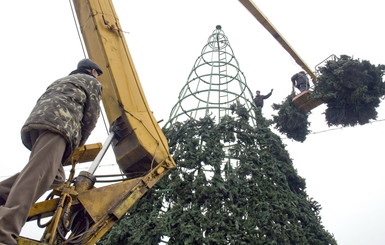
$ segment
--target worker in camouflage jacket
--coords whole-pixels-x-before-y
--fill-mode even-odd
[[[0,244],[17,244],[17,238],[28,216],[30,207],[48,190],[59,186],[65,182],[64,170],[62,165],[72,153],[76,147],[83,145],[96,125],[100,112],[100,103],[102,87],[97,78],[102,72],[101,68],[90,59],[83,59],[78,64],[77,69],[73,71],[67,76],[52,83],[38,100],[30,115],[21,130],[22,143],[32,152],[29,161],[22,171],[0,183]]]

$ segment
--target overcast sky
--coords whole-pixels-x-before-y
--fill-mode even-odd
[[[262,94],[274,89],[273,95],[265,101],[264,114],[269,119],[274,112],[271,107],[271,103],[280,103],[291,91],[290,77],[301,69],[286,52],[237,0],[156,0],[142,1],[115,0],[114,3],[135,65],[150,107],[157,119],[167,121],[170,111],[196,60],[216,25],[220,25],[227,36],[248,85],[252,91],[261,90]],[[385,191],[383,139],[385,132],[385,112],[383,102],[378,110],[378,121],[367,125],[340,129],[330,128],[326,125],[323,113],[325,107],[321,106],[314,110],[310,117],[312,133],[303,144],[289,140],[282,136],[299,175],[306,179],[308,194],[320,203],[323,208],[321,212],[323,224],[335,237],[339,244],[356,245],[366,244],[380,245],[385,243]],[[14,0],[2,2],[0,52],[2,91],[0,98],[2,117],[0,124],[3,133],[0,148],[2,155],[0,166],[0,180],[21,170],[28,159],[29,151],[21,144],[20,129],[40,95],[51,82],[69,73],[83,56],[68,0]],[[369,61],[373,64],[385,64],[384,2],[375,0],[360,1],[356,0],[322,1],[294,0],[255,0],[256,4],[308,65],[312,68],[332,54],[339,55],[344,54]],[[101,121],[88,143],[103,142],[107,136]],[[22,234],[30,235],[38,233],[34,223],[25,227]]]

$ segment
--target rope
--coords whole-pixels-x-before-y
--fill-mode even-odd
[[[313,132],[309,133],[312,134],[318,134],[327,132],[331,131],[344,129],[344,127],[340,127],[336,128],[329,129]],[[115,164],[111,164],[99,165],[98,168],[105,167],[115,166],[117,164],[113,163]],[[379,122],[384,122],[385,120],[385,119],[378,119],[380,120],[375,120],[369,123],[371,124]],[[5,179],[11,177],[11,175],[7,176],[0,176],[0,179]],[[85,169],[89,169],[85,167],[79,167],[81,168],[77,168],[77,170]],[[284,139],[289,139],[287,138],[281,138]],[[365,125],[360,125],[363,126]]]
[[[105,116],[103,112],[105,112],[103,111],[105,110],[101,111],[102,118],[104,125],[107,135],[109,134],[109,130],[107,124]]]
[[[322,130],[314,132],[308,133],[311,134],[318,134],[327,132],[337,130],[341,130],[347,128],[342,126],[340,127],[334,128]],[[378,119],[380,120],[375,120],[371,122],[368,123],[370,124],[378,122],[382,122],[385,121],[385,119]],[[284,137],[280,138],[283,139],[288,139],[290,138]],[[365,126],[366,124],[364,125],[358,125],[361,126]]]
[[[84,58],[88,58],[87,57],[85,49],[84,44],[81,33],[80,32],[79,27],[76,16],[75,17],[75,12],[73,7],[72,0],[69,0],[70,8],[71,8],[71,12],[73,17],[74,23],[79,39],[79,40],[82,50]],[[105,115],[101,112],[102,118],[107,135],[108,135],[109,132],[108,127],[106,121]]]
[[[84,57],[85,58],[86,58],[86,54],[85,49],[83,44],[82,39],[78,26],[74,12],[73,6],[71,2],[71,0],[69,0],[70,8],[71,6],[71,11],[74,21],[77,32],[79,39],[82,49]]]
[[[336,128],[329,129],[313,132],[309,133],[311,134],[317,134],[331,131],[344,129],[346,127],[338,127]],[[380,120],[375,120],[369,123],[370,124],[378,122],[382,122],[385,121],[385,119],[378,119]],[[363,126],[365,125],[361,125],[359,126]]]

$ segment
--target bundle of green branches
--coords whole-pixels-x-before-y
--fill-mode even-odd
[[[296,95],[293,93],[287,97],[281,104],[272,104],[273,109],[278,111],[278,115],[273,115],[273,121],[275,124],[275,128],[280,132],[284,134],[289,138],[301,142],[305,141],[306,137],[310,132],[307,127],[311,124],[308,121],[308,113],[304,113],[297,108],[292,102],[292,98]]]
[[[334,125],[351,126],[360,125],[368,123],[370,119],[377,119],[377,113],[376,108],[379,106],[381,97],[385,95],[385,88],[383,78],[385,66],[381,65],[376,66],[365,60],[354,59],[346,55],[341,55],[339,59],[331,60],[327,61],[326,65],[320,68],[321,75],[318,78],[318,82],[314,90],[314,96],[322,99],[326,102],[327,106],[325,113],[327,124],[330,126]]]

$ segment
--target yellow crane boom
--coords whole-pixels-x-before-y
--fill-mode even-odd
[[[29,221],[53,216],[45,229],[42,239],[38,241],[22,237],[18,238],[18,244],[60,244],[64,243],[75,244],[94,244],[120,219],[132,208],[139,199],[176,165],[169,151],[167,140],[152,113],[147,102],[113,5],[112,0],[73,0],[80,27],[89,57],[102,67],[104,73],[99,79],[103,86],[103,104],[110,126],[118,130],[112,132],[110,136],[117,163],[124,174],[123,179],[117,183],[100,187],[93,186],[96,179],[92,171],[82,171],[75,179],[74,172],[76,163],[94,160],[101,148],[101,144],[88,145],[78,148],[71,158],[72,170],[68,180],[63,186],[54,190],[53,195],[58,197],[46,201],[34,204],[29,215]]]
[[[252,0],[239,0],[243,5],[261,24],[281,45],[293,58],[298,65],[309,74],[314,83],[316,83],[316,76],[314,73],[302,59],[297,53],[284,38],[273,25],[257,6],[254,4]]]
[[[85,1],[75,0],[74,4],[84,41],[90,58],[103,67],[104,74],[99,78],[103,86],[103,103],[110,125],[118,119],[118,118],[128,126],[129,136],[121,140],[113,145],[114,150],[119,164],[122,169],[129,174],[143,172],[152,166],[163,161],[167,161],[170,165],[174,165],[173,161],[168,152],[168,146],[167,141],[163,134],[148,105],[138,76],[128,48],[116,13],[111,0],[89,0]]]
[[[317,79],[316,75],[314,73],[290,45],[278,31],[262,12],[253,2],[252,0],[239,0],[243,5],[259,22],[263,26],[281,45],[291,56],[295,61],[302,69],[308,73],[311,78],[314,85],[316,85]],[[293,98],[292,102],[301,112],[307,113],[324,102],[320,99],[316,99],[312,98],[310,90],[305,90]]]

